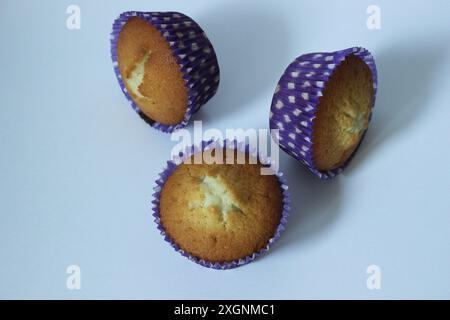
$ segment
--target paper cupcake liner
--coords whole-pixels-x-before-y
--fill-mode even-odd
[[[318,170],[313,161],[312,148],[313,121],[315,117],[319,100],[333,71],[350,55],[354,55],[362,59],[371,70],[374,90],[371,109],[374,107],[377,88],[377,72],[374,60],[369,51],[359,46],[347,49],[329,53],[313,53],[302,55],[289,65],[279,81],[271,104],[270,121],[270,129],[279,129],[279,133],[275,139],[283,150],[301,162],[318,177],[324,179],[332,178],[343,171],[353,157],[365,135],[365,131],[358,146],[344,164],[334,170],[324,171]],[[370,122],[372,111],[369,117]]]
[[[186,148],[184,152],[180,152],[180,154],[169,161],[164,169],[159,175],[154,188],[153,201],[152,200],[154,220],[164,239],[178,252],[192,261],[205,267],[223,270],[238,267],[250,263],[263,253],[267,252],[273,243],[279,239],[282,232],[285,228],[290,207],[289,204],[289,198],[288,187],[282,173],[280,172],[274,172],[278,179],[283,197],[283,207],[280,221],[275,233],[264,248],[250,255],[237,260],[221,263],[208,261],[194,256],[183,250],[168,236],[161,222],[159,210],[161,191],[167,180],[175,170],[184,160],[197,153],[218,148],[223,148],[237,150],[246,154],[249,154],[255,157],[264,165],[270,165],[273,161],[248,145],[237,141],[223,140],[225,141],[204,141],[199,145],[195,145]]]
[[[220,71],[216,55],[212,45],[202,29],[195,21],[183,14],[175,12],[141,12],[132,11],[123,13],[114,21],[111,37],[111,55],[116,76],[123,92],[135,111],[148,123],[153,127],[167,133],[170,133],[186,126],[193,114],[199,110],[201,106],[210,100],[216,92],[220,81]],[[127,21],[133,17],[138,17],[145,20],[158,30],[170,45],[173,54],[182,72],[188,92],[188,106],[183,120],[179,123],[175,125],[165,125],[153,120],[146,116],[134,101],[127,90],[120,73],[117,55],[117,45],[120,32]]]

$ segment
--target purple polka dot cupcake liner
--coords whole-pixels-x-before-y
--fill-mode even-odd
[[[126,97],[140,117],[153,127],[163,132],[170,133],[186,126],[194,113],[196,112],[215,95],[220,81],[220,71],[216,55],[212,45],[204,32],[196,22],[184,14],[176,12],[143,12],[129,11],[121,14],[114,22],[111,37],[111,55],[115,73],[121,88]],[[127,90],[120,73],[117,55],[117,46],[120,32],[128,20],[133,17],[138,17],[146,21],[158,30],[168,43],[183,75],[188,93],[188,106],[183,120],[179,123],[175,125],[165,125],[147,117],[133,100]]]
[[[212,140],[210,141],[204,141],[200,144],[188,147],[170,160],[160,174],[156,182],[153,195],[152,208],[154,220],[157,225],[157,229],[159,230],[165,241],[171,245],[175,251],[179,252],[181,255],[198,264],[205,267],[221,270],[236,268],[247,264],[253,261],[259,256],[268,251],[271,246],[279,239],[285,227],[290,209],[288,187],[285,179],[282,173],[273,171],[274,175],[278,178],[283,197],[283,202],[281,217],[279,224],[273,236],[268,242],[266,246],[257,252],[237,260],[222,263],[209,261],[196,257],[181,249],[167,234],[164,227],[161,222],[159,209],[161,192],[163,187],[167,180],[179,165],[185,160],[193,155],[206,150],[211,150],[219,148],[236,150],[252,156],[259,160],[263,166],[268,167],[273,161],[247,144],[233,140],[216,141]]]
[[[314,165],[312,147],[313,121],[317,112],[319,100],[333,71],[351,54],[363,60],[371,71],[374,89],[371,109],[374,107],[377,88],[377,72],[375,62],[372,55],[367,49],[359,47],[353,47],[348,49],[327,53],[312,53],[303,55],[295,59],[287,68],[278,83],[272,100],[270,116],[270,129],[279,129],[275,139],[283,150],[305,165],[312,173],[322,179],[330,179],[343,171],[355,154],[360,144],[344,164],[335,169],[327,171],[321,171]],[[361,143],[364,137],[365,131],[360,142]],[[370,122],[372,114],[368,117]]]

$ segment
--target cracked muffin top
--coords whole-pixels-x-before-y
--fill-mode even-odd
[[[373,87],[372,73],[366,63],[362,60],[354,55],[350,55],[338,66],[331,76],[322,96],[319,101],[318,110],[313,127],[313,158],[315,166],[320,170],[325,171],[334,169],[340,167],[352,154],[355,150],[368,126],[374,92]]]
[[[117,46],[117,55],[121,76],[128,91],[134,101],[146,116],[162,124],[171,125],[179,123],[183,118],[186,112],[188,104],[188,93],[183,75],[168,43],[157,29],[141,18],[133,17],[126,22],[120,33]]]
[[[207,158],[215,155],[213,150],[211,154],[203,152],[203,163],[194,165],[194,156],[177,167],[162,188],[160,200],[160,214],[161,222],[168,236],[182,249],[195,257],[209,261],[222,263],[240,259],[259,251],[266,246],[275,233],[281,218],[283,197],[281,188],[278,178],[274,175],[261,175],[261,163],[240,152],[234,152],[234,164],[225,164],[225,151],[223,157],[223,164],[206,164],[213,162]],[[237,157],[245,157],[245,164],[237,164]]]

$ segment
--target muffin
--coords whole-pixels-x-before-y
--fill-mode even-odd
[[[371,54],[364,48],[356,47],[330,53],[315,53],[303,55],[290,64],[282,76],[278,84],[272,101],[270,117],[270,128],[279,130],[276,139],[282,149],[304,164],[317,176],[324,179],[331,178],[343,171],[355,153],[363,138],[368,127],[374,105],[377,86],[377,73],[375,63]]]
[[[187,125],[189,120],[193,114],[215,94],[219,83],[219,67],[213,47],[203,31],[192,19],[180,13],[172,12],[163,13],[159,12],[124,12],[114,23],[111,41],[112,57],[117,78],[123,91],[135,110],[141,117],[154,127],[165,132],[172,132]]]
[[[155,196],[155,219],[166,238],[174,247],[196,262],[204,266],[220,269],[232,268],[249,262],[262,252],[267,251],[269,246],[279,235],[284,228],[288,211],[286,185],[279,175],[261,175],[263,165],[259,157],[250,154],[248,148],[243,150],[229,149],[228,158],[233,163],[226,162],[227,152],[216,155],[219,145],[210,146],[206,149],[187,152],[182,163],[175,165],[171,162],[159,180]],[[202,163],[194,162],[200,154],[203,158]],[[245,160],[244,164],[237,164],[238,156]],[[223,159],[222,163],[217,163],[212,160]]]

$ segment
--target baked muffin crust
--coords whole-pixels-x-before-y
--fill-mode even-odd
[[[331,170],[340,167],[352,154],[358,145],[364,133],[368,126],[374,92],[373,87],[372,75],[368,66],[359,58],[351,54],[339,65],[330,77],[322,96],[319,101],[318,109],[316,117],[313,122],[313,160],[315,165],[319,170],[324,171]]]
[[[274,235],[280,222],[282,211],[282,192],[278,178],[274,175],[260,175],[261,164],[245,164],[188,164],[184,163],[178,166],[163,186],[160,199],[160,213],[161,223],[172,240],[185,251],[198,258],[213,262],[223,263],[243,258],[262,249]]]
[[[188,104],[188,93],[182,73],[168,43],[156,28],[146,21],[138,17],[134,17],[129,19],[123,27],[120,33],[117,46],[118,63],[122,79],[133,100],[147,117],[165,125],[173,125],[182,121],[186,112]]]

